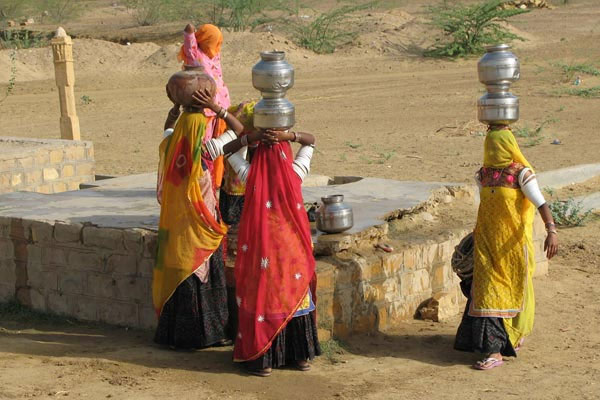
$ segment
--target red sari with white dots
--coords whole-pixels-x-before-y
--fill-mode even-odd
[[[309,222],[304,206],[301,188],[301,181],[292,168],[293,157],[290,144],[285,142],[271,146],[260,145],[253,156],[246,187],[245,202],[239,227],[237,260],[235,265],[236,297],[239,308],[239,322],[233,360],[239,362],[255,360],[267,351],[278,334],[282,331],[306,298],[309,288],[314,301],[316,277]]]

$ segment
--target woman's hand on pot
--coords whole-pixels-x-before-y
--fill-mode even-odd
[[[557,253],[558,251],[558,237],[556,233],[548,233],[548,234],[544,243],[544,250],[546,253],[546,257],[549,259],[553,258]]]
[[[193,24],[190,23],[189,25],[188,23],[184,29],[184,32],[190,34],[195,32],[195,28]]]
[[[216,113],[220,112],[220,107],[214,103],[213,98],[207,88],[202,90],[197,90],[192,96],[193,101],[194,105],[199,107],[212,109],[211,110]]]
[[[264,141],[268,144],[273,144],[285,141],[289,141],[294,139],[292,132],[287,131],[267,129],[264,133],[263,141]]]

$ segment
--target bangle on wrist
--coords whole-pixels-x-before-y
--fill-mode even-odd
[[[291,141],[296,142],[298,141],[298,137],[296,132],[294,131],[290,132],[293,134],[293,140]]]
[[[224,109],[226,108],[222,108],[218,111],[217,115],[219,118],[223,118],[223,116],[226,110]]]
[[[555,230],[548,230],[547,233],[549,234],[553,234],[557,235],[559,233]]]
[[[249,138],[248,135],[245,135],[240,138],[240,142],[242,146],[243,147],[248,146],[249,142]]]

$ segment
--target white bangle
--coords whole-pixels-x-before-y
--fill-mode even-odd
[[[228,111],[226,109],[223,115],[222,119],[226,119],[228,115]]]
[[[241,137],[240,142],[242,146],[243,147],[248,146],[248,135],[245,135]]]

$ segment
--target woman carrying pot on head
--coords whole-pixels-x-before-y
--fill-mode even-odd
[[[222,108],[218,110],[227,110],[231,104],[229,91],[224,82],[221,63],[221,49],[223,41],[223,35],[219,28],[211,24],[205,24],[196,29],[191,23],[184,28],[184,42],[178,55],[178,60],[188,66],[197,67],[202,67],[207,74],[213,78],[217,85],[217,90],[214,100],[215,104]],[[210,109],[205,109],[205,115],[211,119],[207,125],[205,137],[205,142],[214,137],[218,137],[226,131],[227,127],[222,118]],[[206,159],[205,161],[214,178],[215,189],[217,190],[221,187],[224,171],[224,162],[222,157],[215,160]]]
[[[544,248],[549,259],[556,255],[558,248],[557,231],[549,208],[540,190],[532,167],[521,152],[513,134],[506,125],[490,125],[485,141],[483,166],[475,176],[480,190],[480,202],[474,235],[473,272],[472,282],[464,281],[463,291],[470,297],[455,339],[455,349],[463,351],[476,351],[487,355],[473,366],[477,369],[486,370],[502,365],[502,356],[514,356],[532,330],[535,304],[532,278],[535,270],[535,260],[532,235],[534,214],[537,207],[545,224],[547,232]]]
[[[320,353],[316,324],[315,305],[316,276],[309,222],[304,206],[300,185],[309,172],[315,137],[306,133],[284,131],[256,130],[247,135],[229,142],[219,138],[206,145],[213,158],[225,154],[230,154],[228,161],[246,186],[245,201],[240,223],[235,269],[236,287],[236,300],[239,307],[238,330],[234,351],[234,361],[244,363],[250,373],[260,376],[270,376],[272,368],[292,364],[304,372],[310,369],[308,361]],[[246,145],[258,144],[250,164],[240,155]],[[289,141],[299,142],[302,146],[294,159]]]
[[[158,237],[158,253],[153,275],[153,300],[159,318],[154,341],[172,348],[192,349],[228,344],[226,330],[228,322],[227,296],[222,249],[222,240],[227,231],[226,225],[220,220],[213,180],[205,162],[209,157],[204,155],[204,139],[211,119],[203,113],[207,109],[218,115],[237,132],[242,132],[243,127],[236,118],[211,101],[214,92],[208,95],[209,101],[195,103],[190,99],[182,99],[180,87],[189,87],[185,79],[195,82],[200,80],[213,90],[215,85],[207,75],[200,74],[193,77],[179,78],[178,96],[167,85],[167,94],[175,105],[169,112],[165,125],[165,137],[159,146],[160,156],[157,190],[157,197],[161,207]],[[191,104],[180,116],[180,103]]]

